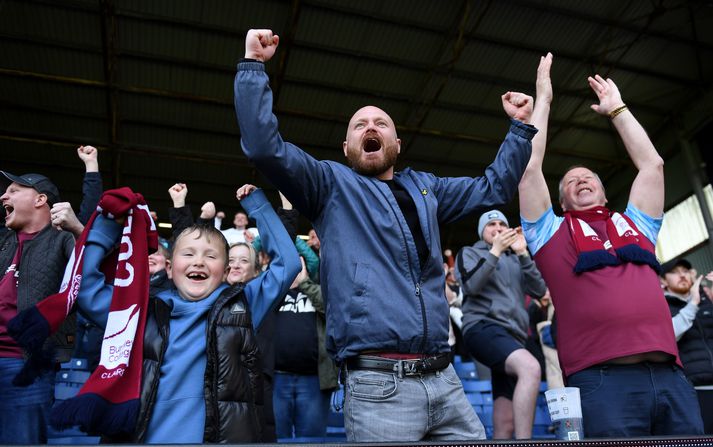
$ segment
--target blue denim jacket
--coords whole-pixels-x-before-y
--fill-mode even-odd
[[[394,175],[394,180],[408,192],[414,201],[429,254],[423,267],[419,262],[416,246],[405,219],[388,185],[375,178],[361,175],[341,163],[317,160],[297,147],[281,139],[276,118],[272,113],[273,99],[264,65],[254,60],[240,62],[234,86],[236,111],[240,128],[243,151],[257,167],[313,224],[321,240],[321,282],[327,306],[327,349],[338,362],[367,350],[409,353],[437,354],[448,351],[448,307],[444,293],[445,281],[442,263],[439,223],[448,223],[470,214],[499,206],[512,199],[531,154],[531,139],[537,131],[534,127],[514,121],[496,158],[481,177],[440,178],[428,173],[407,169]]]

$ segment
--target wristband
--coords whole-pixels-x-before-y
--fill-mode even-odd
[[[610,120],[614,118],[623,112],[629,109],[628,108],[626,105],[625,105],[621,105],[623,106],[618,107],[609,113]]]

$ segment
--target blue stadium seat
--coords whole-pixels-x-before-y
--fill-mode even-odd
[[[325,438],[321,437],[295,437],[293,438],[282,438],[278,439],[278,443],[293,443],[320,444],[325,442]]]
[[[478,376],[475,363],[471,362],[463,362],[455,363],[454,361],[454,368],[458,376],[463,380],[478,380]]]
[[[487,426],[492,427],[493,425],[493,407],[491,406],[483,406],[481,411],[478,415],[480,419],[484,426]]]
[[[470,380],[460,377],[466,396],[483,424],[485,429],[487,438],[492,440],[493,430],[493,408],[492,385],[489,380]],[[533,428],[533,439],[555,439],[554,435],[551,431],[551,423],[544,393],[547,388],[546,382],[540,383],[540,391],[537,398]]]
[[[340,408],[340,410],[343,406],[344,398],[344,390],[342,386],[339,386],[337,389],[332,392],[331,401],[331,407],[334,408]]]
[[[547,405],[545,396],[543,392],[540,392],[537,397],[537,399],[536,404],[539,405],[544,406],[546,407]]]
[[[544,393],[547,389],[547,382],[541,382],[540,387],[540,391],[537,398],[533,428],[533,433],[532,435],[533,439],[555,439],[555,436],[551,429],[552,425]]]
[[[327,431],[326,435],[327,439],[326,438],[324,442],[332,443],[337,442],[346,442],[347,440],[345,430],[344,428],[327,427]]]
[[[69,370],[73,370],[88,371],[88,363],[86,359],[78,358],[73,358],[69,361],[61,364],[61,369]]]
[[[63,383],[56,383],[55,388],[55,400],[60,401],[66,400],[71,398],[75,396],[79,391],[81,387],[79,386],[75,386],[71,384]]]
[[[344,416],[343,412],[337,412],[330,410],[327,421],[327,427],[344,427]]]
[[[50,438],[48,433],[48,445],[95,445],[99,444],[100,438],[96,437],[91,437],[82,432],[80,435],[75,436],[71,436],[55,437]]]
[[[70,361],[62,364],[60,371],[57,372],[55,380],[55,405],[60,403],[75,396],[79,391],[91,374],[87,369],[87,361],[84,359],[71,359]],[[77,427],[74,427],[59,431],[54,429],[50,426],[47,433],[48,440],[48,444],[55,445],[94,445],[99,444],[101,438],[88,435]]]
[[[473,393],[477,392],[482,393],[490,393],[492,390],[492,386],[490,380],[462,380],[462,384],[465,392],[468,393]]]
[[[91,373],[87,371],[67,370],[60,370],[56,375],[56,383],[64,383],[81,385],[84,384],[89,377]]]
[[[344,425],[344,415],[342,409],[344,392],[343,394],[343,388],[340,387],[332,393],[330,410],[327,421],[327,430],[326,437],[322,442],[330,443],[341,442],[346,442],[346,437]],[[339,408],[338,412],[335,408]],[[297,443],[301,441],[293,441]]]
[[[480,393],[466,393],[466,396],[471,405],[483,405],[484,401],[483,395]]]
[[[547,426],[551,425],[551,421],[548,409],[546,406],[544,407],[538,405],[535,409],[535,414],[534,423],[537,424],[547,425]]]
[[[534,424],[533,426],[532,439],[555,439],[555,434],[550,431],[550,425],[546,425]]]

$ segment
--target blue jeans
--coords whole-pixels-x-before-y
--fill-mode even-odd
[[[319,377],[315,375],[301,375],[283,372],[275,371],[273,390],[273,406],[277,439],[293,438],[293,429],[295,437],[325,437],[331,392],[320,390]]]
[[[446,368],[437,372],[400,378],[394,373],[369,370],[349,370],[347,375],[344,412],[346,436],[349,442],[419,441],[424,440],[455,441],[481,439],[485,438],[484,428],[464,394],[461,382],[451,364]]]
[[[47,442],[47,429],[49,413],[53,400],[54,380],[55,372],[46,372],[28,387],[17,387],[11,384],[16,374],[21,370],[24,363],[23,359],[9,358],[0,358],[0,444],[43,444]]]
[[[696,393],[680,368],[674,364],[645,362],[631,365],[598,365],[578,372],[567,378],[567,385],[580,388],[584,431],[585,438],[608,437],[618,438],[648,436],[703,435],[703,427]]]

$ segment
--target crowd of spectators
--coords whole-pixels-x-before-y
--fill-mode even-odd
[[[157,443],[270,442],[298,437],[324,437],[333,391],[344,385],[347,438],[355,441],[463,440],[484,438],[484,431],[449,363],[456,353],[488,366],[492,379],[494,439],[530,439],[540,382],[545,379],[551,388],[571,384],[581,389],[586,437],[713,434],[713,299],[703,281],[713,281],[713,272],[700,276],[686,259],[676,259],[660,266],[652,252],[663,215],[663,164],[653,145],[623,101],[615,83],[597,76],[588,80],[599,101],[592,110],[609,118],[638,170],[625,213],[607,211],[603,184],[597,175],[583,166],[566,171],[559,186],[563,217],[555,216],[542,170],[552,89],[549,77],[552,55],[542,57],[537,77],[537,100],[514,91],[503,95],[503,107],[512,124],[498,156],[482,178],[441,178],[411,170],[393,171],[400,146],[391,117],[376,106],[358,110],[350,121],[343,150],[351,166],[316,160],[280,138],[264,65],[273,55],[280,39],[268,30],[250,30],[236,80],[236,107],[245,153],[279,190],[280,207],[273,209],[263,191],[246,184],[235,190],[242,209],[235,214],[230,228],[222,228],[226,214],[207,201],[195,217],[187,203],[188,184],[170,185],[172,236],[151,241],[154,222],[147,220],[148,250],[141,264],[125,266],[146,271],[148,304],[140,305],[142,352],[127,351],[124,369],[141,364],[140,393],[128,411],[98,391],[90,415],[51,413],[55,365],[72,357],[87,358],[97,384],[112,363],[119,291],[126,279],[106,265],[131,258],[142,197],[132,192],[103,191],[96,148],[81,145],[76,152],[85,166],[82,201],[76,213],[46,175],[0,173],[5,218],[0,241],[0,443],[35,444],[47,442],[47,424],[73,423],[113,441]],[[59,292],[72,298],[62,323],[37,339],[29,322],[44,314],[41,300]],[[475,213],[473,246],[442,250],[438,225]],[[497,207],[511,200],[519,186],[522,228],[513,226]],[[314,224],[305,237],[298,234],[298,210]],[[117,211],[109,193],[131,200],[131,206]],[[106,422],[120,411],[131,420]]]

